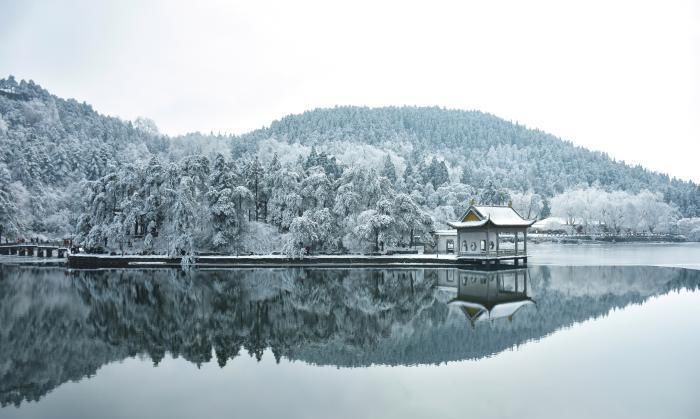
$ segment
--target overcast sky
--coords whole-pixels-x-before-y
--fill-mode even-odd
[[[0,0],[0,78],[12,73],[19,79],[32,79],[55,94],[91,103],[97,111],[131,120],[141,115],[154,119],[163,133],[176,134],[192,131],[241,133],[267,124],[287,114],[336,105],[437,105],[451,108],[478,109],[549,132],[583,146],[610,153],[613,157],[700,182],[700,2],[690,0],[632,1],[463,1],[381,2],[232,1],[210,2],[142,1],[54,1]]]

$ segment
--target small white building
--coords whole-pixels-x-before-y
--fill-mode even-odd
[[[448,229],[446,230],[437,230],[432,232],[434,238],[434,242],[433,253],[448,254],[455,254],[456,249],[455,244],[457,241],[457,230],[453,229]]]

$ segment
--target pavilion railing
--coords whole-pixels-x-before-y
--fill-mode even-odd
[[[515,256],[526,255],[525,249],[520,248],[516,251],[515,249],[499,249],[498,251],[494,250],[488,251],[490,252],[485,251],[471,252],[465,251],[461,251],[457,254],[460,256],[473,256],[482,257],[489,256],[493,257],[500,256]]]

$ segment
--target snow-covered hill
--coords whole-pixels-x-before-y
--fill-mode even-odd
[[[342,107],[315,110],[277,120],[268,127],[240,136],[193,134],[172,138],[159,134],[153,122],[142,118],[132,123],[100,114],[84,103],[58,98],[31,81],[18,82],[12,77],[0,81],[0,223],[3,235],[13,238],[40,235],[56,238],[76,235],[88,245],[115,248],[134,245],[131,236],[151,237],[147,243],[131,248],[161,250],[280,251],[285,233],[293,232],[288,251],[300,251],[298,243],[320,250],[357,249],[384,241],[388,245],[409,244],[413,237],[458,216],[471,200],[486,204],[509,202],[531,219],[552,212],[589,212],[571,216],[592,218],[600,225],[611,225],[616,230],[655,229],[655,222],[643,218],[665,219],[664,230],[674,227],[675,218],[700,216],[700,186],[636,167],[631,167],[547,134],[480,112],[417,107],[383,108]],[[262,238],[261,243],[242,240],[245,235]]]

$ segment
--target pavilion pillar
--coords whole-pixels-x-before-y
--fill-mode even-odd
[[[515,253],[517,256],[518,252],[518,232],[516,231],[514,235]]]
[[[498,230],[496,233],[496,255],[498,258],[499,254],[499,245],[500,247],[499,240],[500,233]]]
[[[461,232],[458,228],[456,238],[457,241],[456,246],[456,253],[458,256],[467,249],[463,249],[462,244],[462,237]]]
[[[489,255],[490,255],[490,236],[488,228],[486,231],[486,254]]]
[[[524,253],[527,254],[527,230],[525,230],[524,233],[523,245]]]

